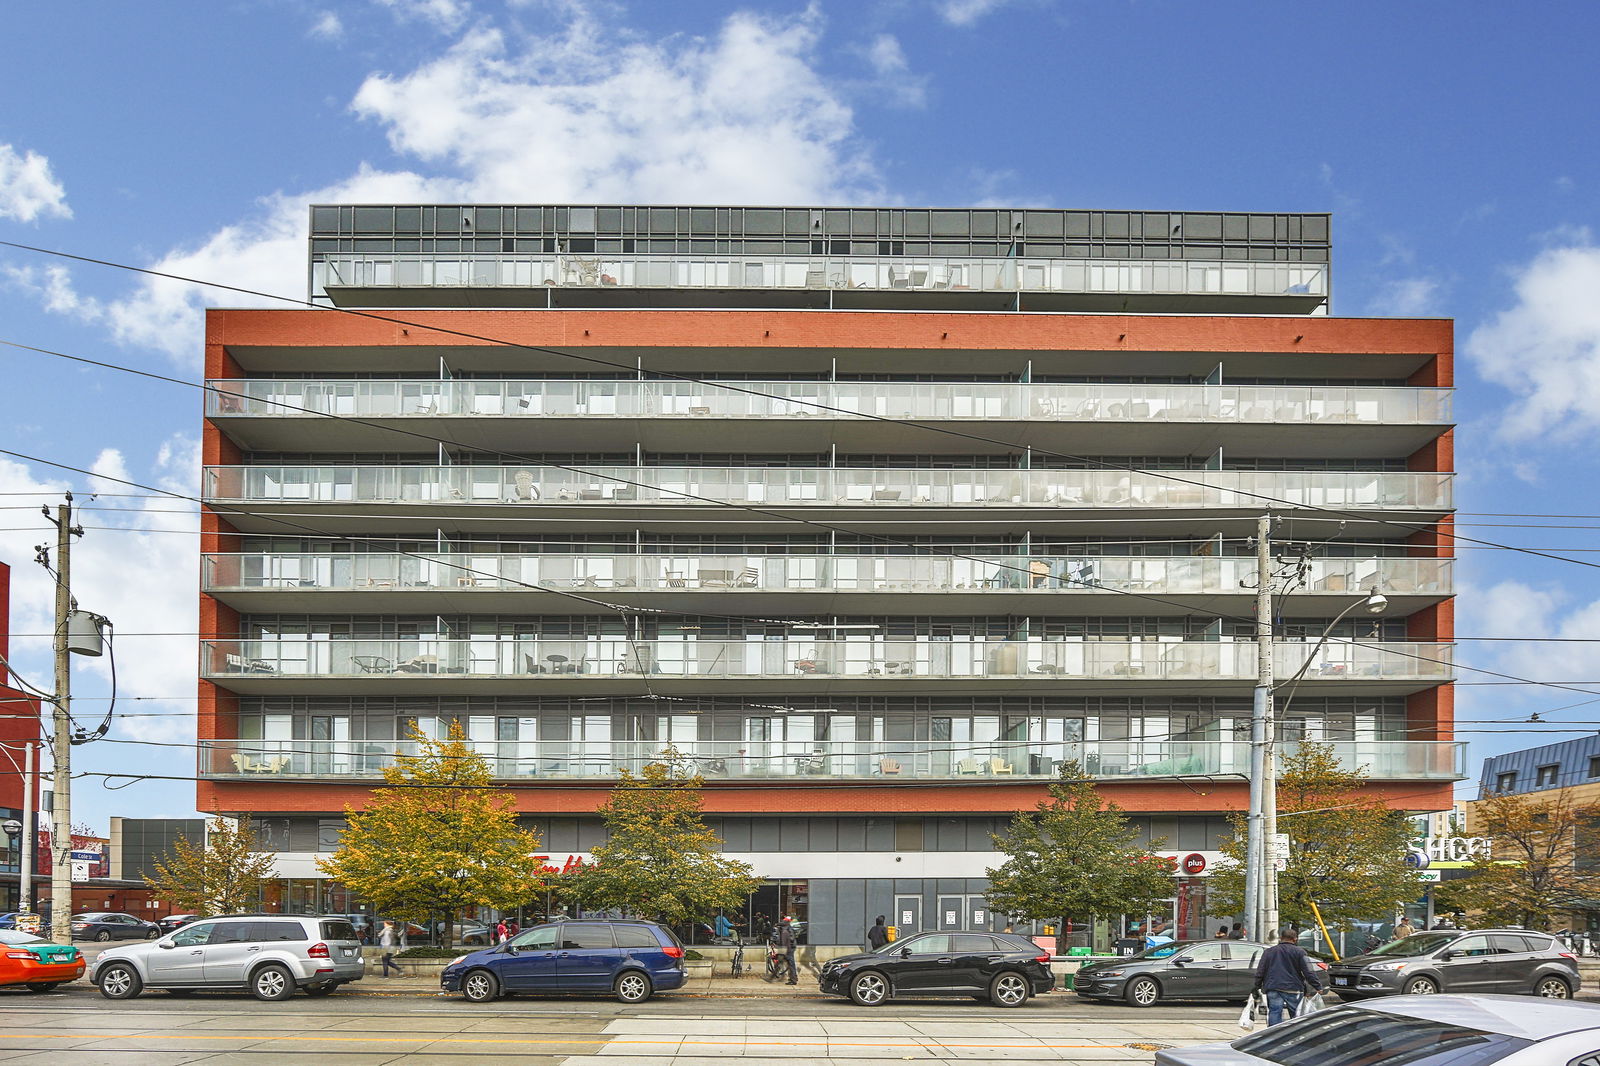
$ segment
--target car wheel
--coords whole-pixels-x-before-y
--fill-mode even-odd
[[[998,1007],[1020,1007],[1026,1003],[1031,992],[1027,980],[1020,975],[1012,972],[997,974],[991,982],[989,992],[989,1001]]]
[[[158,927],[157,929],[151,929],[146,931],[145,935],[145,939],[154,939],[161,935],[161,932]]]
[[[1413,995],[1430,995],[1439,993],[1439,986],[1437,981],[1428,977],[1417,977],[1407,982],[1403,988],[1404,994]]]
[[[313,997],[325,997],[336,991],[339,986],[337,982],[327,984],[308,987],[304,990],[306,995]]]
[[[130,965],[123,963],[113,963],[98,975],[98,984],[102,995],[106,998],[116,1000],[130,999],[139,995],[142,990],[142,981],[136,970]]]
[[[464,997],[471,1002],[490,1002],[499,997],[499,981],[489,970],[476,969],[466,974],[461,986]]]
[[[1151,1007],[1160,999],[1160,987],[1153,979],[1146,977],[1138,977],[1129,983],[1123,996],[1129,1005],[1137,1007]]]
[[[39,993],[49,992],[55,989],[61,982],[37,982],[27,984],[27,988],[32,992]]]
[[[1572,989],[1566,981],[1558,977],[1547,977],[1538,981],[1534,990],[1535,995],[1546,998],[1563,999],[1568,999],[1572,997]]]
[[[619,975],[614,984],[614,992],[619,1001],[630,1004],[642,1003],[649,998],[653,990],[650,978],[642,972],[630,971]]]
[[[269,1002],[283,1000],[292,996],[295,989],[293,977],[288,970],[281,966],[274,964],[260,967],[252,976],[250,984],[252,993],[260,1000]]]
[[[849,996],[854,1003],[861,1006],[876,1006],[882,1004],[890,995],[890,986],[888,980],[884,975],[876,971],[867,971],[853,976],[849,985]]]
[[[111,933],[107,930],[102,930],[95,934],[94,939],[98,942],[109,942],[112,938]]]

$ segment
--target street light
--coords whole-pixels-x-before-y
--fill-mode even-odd
[[[1267,576],[1270,550],[1265,534],[1258,545],[1262,557],[1259,571],[1263,576],[1258,587],[1258,680],[1254,692],[1251,725],[1250,809],[1247,821],[1246,911],[1250,929],[1258,940],[1263,940],[1279,927],[1277,871],[1274,847],[1277,837],[1277,816],[1275,748],[1275,718],[1272,695],[1276,686],[1273,676],[1275,642],[1271,622],[1271,584]],[[1282,684],[1296,684],[1302,678],[1339,623],[1361,606],[1374,615],[1383,613],[1389,602],[1375,584],[1364,599],[1352,601],[1329,623],[1294,675]]]

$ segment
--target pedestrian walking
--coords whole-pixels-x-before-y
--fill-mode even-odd
[[[391,968],[397,976],[404,972],[394,961],[394,952],[399,940],[399,935],[395,928],[394,922],[385,920],[379,936],[379,945],[383,951],[381,976],[389,977]]]
[[[715,916],[714,923],[714,935],[719,938],[726,939],[731,939],[733,932],[733,927],[731,922],[727,916],[723,913],[719,913]]]
[[[889,942],[885,915],[878,915],[875,920],[875,924],[867,931],[867,942],[869,950],[877,950]]]
[[[780,925],[778,933],[778,945],[783,953],[788,975],[787,985],[798,985],[798,972],[796,960],[797,943],[793,926],[792,916],[784,916]]]
[[[506,943],[509,938],[508,926],[506,922],[503,918],[496,922],[495,931],[498,945]]]
[[[1217,931],[1215,935],[1215,939],[1224,940],[1229,939],[1229,929],[1227,925],[1223,925],[1218,927]]]
[[[1241,922],[1234,922],[1228,935],[1228,939],[1233,940],[1243,940],[1247,939],[1247,931]]]
[[[516,938],[522,929],[514,917],[506,920],[508,940]]]
[[[1415,926],[1411,922],[1409,917],[1403,917],[1400,922],[1394,927],[1393,936],[1396,939],[1400,939],[1414,935],[1417,931]]]
[[[1254,992],[1265,991],[1268,1010],[1268,1027],[1273,1026],[1284,1020],[1285,1014],[1291,1018],[1299,1011],[1302,998],[1308,988],[1314,992],[1321,992],[1321,981],[1306,952],[1295,943],[1295,934],[1286,928],[1280,934],[1280,942],[1262,952],[1256,968]]]

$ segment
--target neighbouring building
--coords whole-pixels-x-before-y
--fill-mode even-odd
[[[36,771],[40,754],[40,701],[12,682],[12,675],[5,664],[10,662],[10,567],[0,561],[0,823],[14,823],[21,828],[14,834],[0,829],[0,909],[7,911],[24,909],[20,899],[23,842],[25,833],[32,831],[40,824],[38,774],[32,778],[32,826],[27,825],[25,795],[28,748],[32,747]]]
[[[739,919],[752,932],[782,912],[807,920],[811,944],[856,944],[877,913],[906,929],[1001,925],[983,901],[994,833],[1039,799],[1063,762],[1076,761],[1177,859],[1169,917],[1193,935],[1212,918],[1204,888],[1230,813],[1246,806],[1256,567],[1247,541],[1264,509],[1281,519],[1275,535],[1311,546],[1302,588],[1282,600],[1278,677],[1309,667],[1280,713],[1281,741],[1325,740],[1407,811],[1448,810],[1462,757],[1452,733],[1452,324],[1447,320],[1347,319],[1330,316],[1330,218],[1320,214],[711,207],[328,205],[310,210],[309,309],[212,311],[207,315],[199,810],[252,816],[282,875],[267,905],[346,912],[360,905],[315,868],[416,724],[434,736],[459,720],[560,867],[601,839],[596,810],[620,766],[640,766],[669,744],[695,760],[710,824],[767,882]],[[1389,597],[1383,617],[1357,613],[1317,644],[1332,619],[1375,586]]]

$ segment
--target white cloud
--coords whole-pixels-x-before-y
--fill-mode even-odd
[[[1005,4],[1008,0],[937,0],[936,9],[942,18],[953,26],[963,27],[971,25]]]
[[[921,107],[926,103],[927,77],[913,74],[899,39],[892,34],[882,33],[876,35],[861,51],[873,71],[874,79],[867,88],[876,94],[878,99],[887,99],[902,106]]]
[[[814,6],[788,19],[732,14],[711,38],[676,36],[655,43],[638,41],[583,5],[554,4],[554,16],[566,19],[556,35],[537,37],[480,25],[466,31],[443,54],[402,75],[370,75],[353,99],[354,112],[385,127],[393,149],[439,172],[433,175],[361,165],[351,177],[317,190],[272,193],[244,218],[149,265],[158,271],[304,299],[306,205],[315,202],[587,201],[640,202],[834,202],[882,197],[870,156],[854,138],[852,112],[816,61],[823,20]],[[13,270],[9,281],[29,288],[52,310],[103,323],[121,344],[159,350],[189,368],[201,362],[201,306],[285,306],[279,301],[148,277],[125,296],[98,301],[79,294],[66,270]]]
[[[457,29],[471,14],[470,4],[456,0],[375,0],[379,5],[389,10],[402,19],[429,22],[446,31]]]
[[[1470,601],[1472,637],[1554,638],[1548,641],[1522,639],[1501,644],[1473,641],[1465,646],[1473,650],[1462,659],[1476,665],[1487,665],[1511,674],[1539,681],[1570,682],[1594,679],[1594,646],[1586,642],[1600,631],[1600,600],[1576,604],[1563,588],[1543,588],[1514,580],[1499,582],[1462,599]],[[1568,702],[1566,692],[1551,689],[1544,694],[1559,702]]]
[[[344,26],[337,13],[330,11],[321,12],[308,32],[312,38],[322,40],[338,40],[344,36]]]
[[[1378,316],[1411,317],[1437,314],[1442,287],[1436,279],[1425,277],[1393,279],[1382,286],[1371,302],[1369,313]]]
[[[1586,244],[1546,249],[1514,274],[1515,304],[1472,332],[1463,349],[1483,377],[1508,389],[1516,397],[1503,414],[1501,430],[1515,440],[1541,437],[1572,438],[1600,424],[1600,298],[1600,247]]]
[[[67,203],[64,186],[53,175],[49,159],[33,151],[19,152],[13,145],[0,143],[0,218],[9,218],[24,222],[31,222],[43,216],[70,218],[72,213]]]

